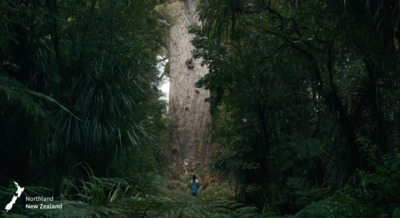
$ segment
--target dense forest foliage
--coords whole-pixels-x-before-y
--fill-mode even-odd
[[[25,0],[21,1],[7,0],[0,2],[0,124],[0,161],[2,168],[0,172],[0,185],[7,188],[12,181],[17,181],[27,189],[26,193],[32,195],[33,191],[27,186],[46,187],[50,189],[50,195],[59,196],[62,191],[64,195],[70,194],[67,187],[81,187],[81,183],[74,179],[93,179],[93,175],[100,177],[110,177],[129,178],[132,185],[141,184],[149,172],[162,172],[165,158],[158,144],[158,139],[153,136],[161,134],[165,127],[162,117],[165,112],[165,102],[160,100],[161,92],[158,88],[160,81],[157,57],[164,46],[165,25],[159,22],[160,18],[154,7],[159,1],[60,0]],[[12,196],[1,196],[1,205],[5,205],[11,200]]]
[[[204,23],[204,27],[192,26],[190,30],[198,36],[193,42],[196,48],[194,55],[203,59],[210,69],[209,73],[196,84],[211,91],[211,109],[213,117],[213,138],[221,147],[212,168],[216,172],[221,172],[237,184],[236,191],[238,198],[249,203],[255,203],[264,211],[269,211],[277,215],[292,214],[304,209],[297,215],[305,217],[346,217],[391,216],[400,203],[399,168],[400,154],[398,149],[400,144],[399,107],[399,83],[400,1],[372,1],[368,0],[350,1],[328,0],[285,1],[265,0],[205,0],[200,3],[200,15]]]
[[[10,212],[27,216],[114,217],[259,217],[280,216],[313,217],[400,217],[400,1],[347,0],[199,0],[198,10],[203,26],[187,27],[195,35],[193,56],[209,67],[209,73],[196,84],[210,91],[213,142],[219,148],[210,166],[211,175],[200,174],[202,189],[197,198],[187,194],[187,182],[191,175],[182,175],[181,181],[168,181],[163,175],[167,160],[165,146],[168,140],[168,126],[166,104],[161,100],[159,62],[159,56],[165,53],[165,34],[174,18],[168,16],[167,5],[184,1],[161,0],[2,0],[0,4],[0,161],[0,206],[9,203],[15,193],[14,180],[26,188],[22,196],[54,196],[63,206],[63,211],[25,210],[23,199],[19,200]],[[1,216],[10,215],[2,210]]]

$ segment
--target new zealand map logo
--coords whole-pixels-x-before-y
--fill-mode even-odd
[[[20,187],[17,182],[14,181],[14,183],[17,189],[16,193],[13,197],[10,203],[7,204],[5,208],[6,212],[7,212],[12,209],[12,208],[16,201],[21,195],[24,190],[24,187]]]

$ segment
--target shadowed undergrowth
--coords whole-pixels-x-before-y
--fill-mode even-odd
[[[117,217],[218,217],[258,217],[258,208],[233,201],[233,192],[226,184],[220,183],[211,184],[204,180],[202,184],[210,184],[206,188],[201,189],[196,197],[191,195],[187,186],[187,179],[185,176],[178,180],[166,180],[162,177],[157,175],[152,175],[146,186],[140,187],[129,183],[128,179],[118,178],[99,178],[94,176],[88,167],[89,178],[87,181],[81,180],[65,180],[63,186],[63,194],[61,198],[51,202],[42,202],[43,203],[62,204],[62,209],[45,210],[35,209],[25,209],[26,202],[21,199],[27,196],[36,196],[38,188],[27,187],[20,200],[18,200],[14,207],[9,213],[3,212],[1,217]],[[13,188],[2,188],[0,194],[1,199],[11,199],[13,194]]]

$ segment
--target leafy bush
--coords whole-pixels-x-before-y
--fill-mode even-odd
[[[374,172],[370,172],[365,170],[358,171],[358,175],[360,180],[360,184],[357,190],[359,199],[371,210],[379,211],[385,214],[391,214],[396,208],[400,203],[400,152],[396,149],[393,154],[384,155],[380,158],[377,161]]]
[[[344,217],[362,217],[363,213],[365,216],[365,209],[363,205],[355,198],[349,194],[346,193],[346,191],[339,191],[332,196],[317,202],[314,202],[307,206],[298,213],[297,212],[296,217],[302,218],[315,217],[325,217],[329,218]],[[348,188],[353,189],[348,186],[345,190]]]
[[[399,215],[398,205],[400,204],[400,153],[396,148],[392,153],[380,156],[379,158],[376,146],[367,141],[363,141],[363,146],[362,150],[365,158],[368,158],[368,168],[371,170],[359,170],[355,172],[353,185],[347,185],[340,189],[335,194],[320,201],[314,202],[307,206],[296,215],[298,217],[391,217],[395,217]]]
[[[220,184],[216,185],[212,185],[199,193],[199,197],[205,202],[208,202],[218,200],[229,200],[234,195],[233,191],[229,186],[228,184]]]

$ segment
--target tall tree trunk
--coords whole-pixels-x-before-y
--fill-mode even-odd
[[[194,36],[188,32],[188,26],[196,24],[201,26],[196,10],[197,0],[186,0],[180,3],[179,9],[174,12],[178,18],[170,28],[168,45],[170,72],[169,117],[172,124],[172,130],[170,134],[170,155],[169,173],[173,175],[178,175],[182,173],[196,172],[201,170],[206,172],[206,166],[212,150],[210,147],[210,111],[209,103],[204,100],[209,97],[209,92],[203,89],[196,88],[194,84],[203,76],[209,72],[207,66],[201,66],[201,60],[193,60],[191,52],[194,48],[191,42]]]

